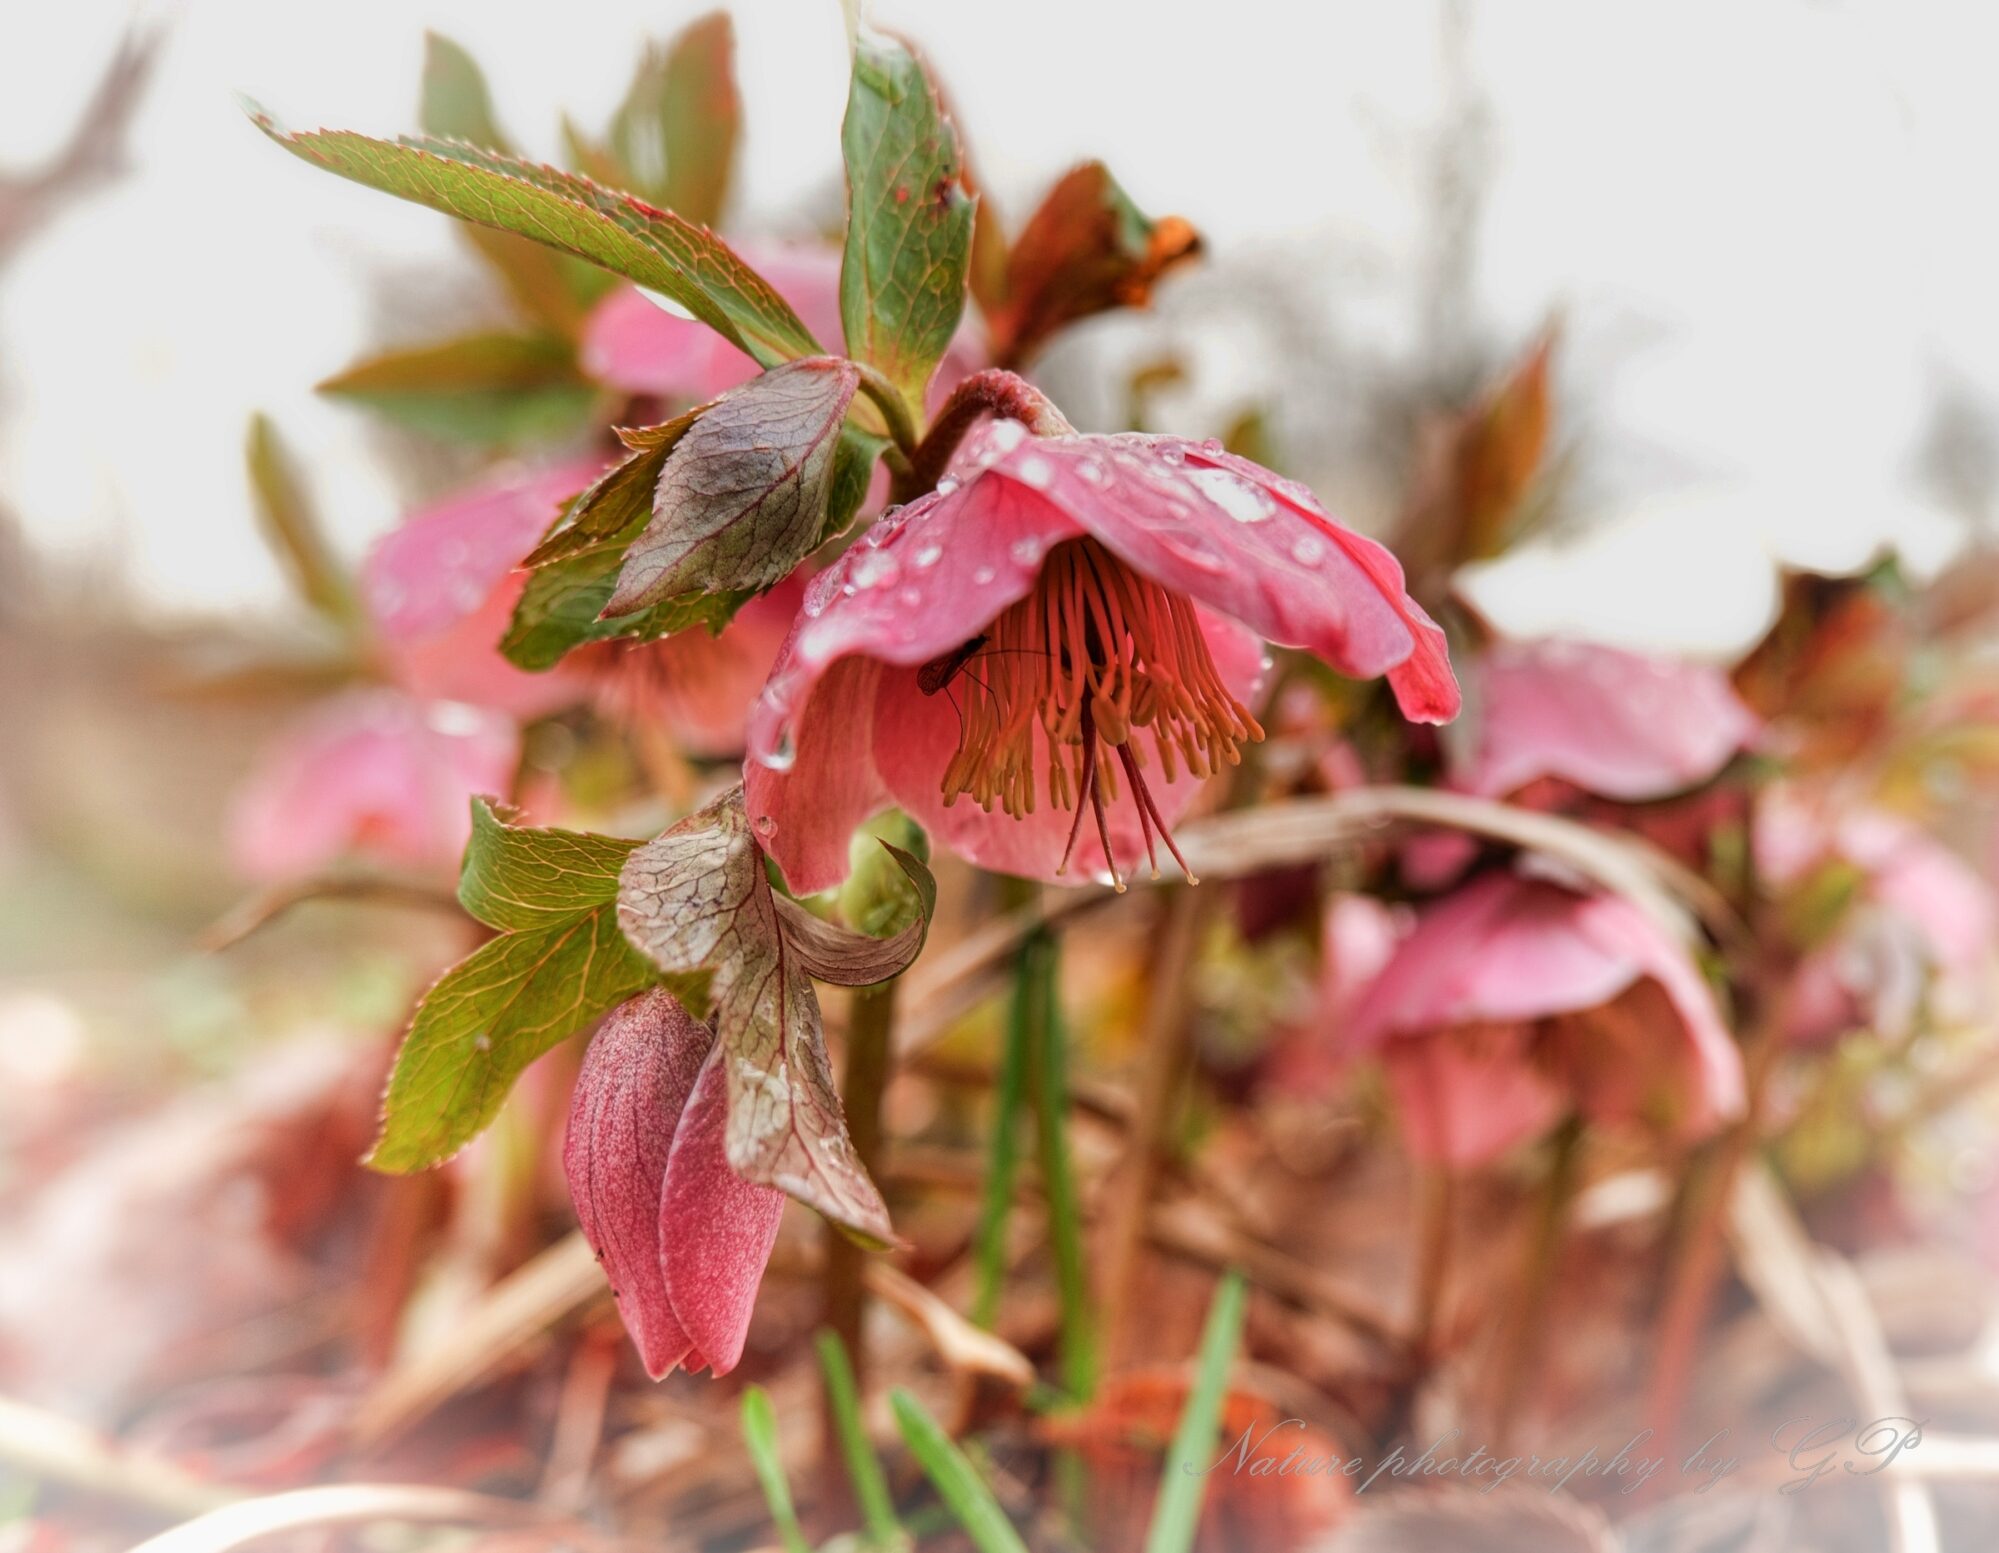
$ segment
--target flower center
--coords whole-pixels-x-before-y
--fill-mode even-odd
[[[1120,770],[1131,789],[1155,878],[1154,830],[1186,869],[1146,784],[1147,744],[1170,783],[1183,767],[1200,779],[1240,760],[1240,744],[1262,739],[1264,730],[1222,682],[1191,601],[1141,576],[1092,538],[1065,541],[1048,552],[1033,592],[1006,610],[979,636],[921,668],[918,685],[931,694],[962,678],[960,742],[940,784],[946,806],[967,795],[989,812],[997,804],[1015,819],[1033,813],[1037,799],[1036,728],[1045,736],[1047,793],[1054,807],[1077,811],[1061,866],[1065,870],[1087,809],[1094,816],[1113,884],[1123,890],[1112,856],[1105,802],[1116,797]]]

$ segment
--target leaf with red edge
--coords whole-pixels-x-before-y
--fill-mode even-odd
[[[627,194],[605,189],[579,176],[450,140],[385,141],[345,131],[288,132],[260,109],[252,109],[254,121],[275,141],[302,158],[350,179],[484,226],[515,233],[595,264],[667,296],[767,367],[820,349],[788,304],[716,236],[700,227]]]
[[[880,369],[920,415],[928,382],[956,330],[964,306],[975,202],[964,186],[958,142],[920,59],[899,40],[861,28],[856,40],[851,88],[842,134],[848,189],[848,218],[841,276],[841,309],[848,354]]]
[[[631,544],[606,613],[621,616],[681,593],[765,588],[782,579],[819,544],[826,523],[836,443],[859,378],[852,362],[817,356],[772,369],[725,395],[678,440],[656,486],[652,520]]]
[[[866,968],[893,974],[907,965],[921,939],[906,937],[890,952],[839,942],[840,930],[825,924],[803,935],[792,912],[780,910],[737,788],[635,851],[624,866],[617,915],[629,941],[670,977],[709,976],[709,996],[690,1009],[699,1017],[713,1007],[728,1085],[727,1153],[730,1165],[747,1180],[773,1186],[801,1200],[864,1241],[884,1245],[894,1240],[885,1205],[854,1151],[832,1077],[811,970],[835,969],[847,980]],[[928,874],[912,857],[903,866]]]
[[[1184,219],[1170,215],[1155,221],[1141,212],[1101,162],[1092,161],[1072,170],[1056,183],[1024,227],[1008,256],[1003,300],[988,313],[995,364],[1011,367],[1028,359],[1049,337],[1073,322],[1118,307],[1147,305],[1154,285],[1167,271],[1198,254],[1200,238]]]

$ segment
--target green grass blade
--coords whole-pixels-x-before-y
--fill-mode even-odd
[[[1169,1455],[1145,1546],[1145,1553],[1187,1553],[1193,1546],[1224,1397],[1228,1371],[1239,1341],[1245,1305],[1245,1285],[1240,1274],[1232,1271],[1222,1282],[1213,1301],[1203,1335],[1196,1384],[1181,1417]]]
[[[1066,1032],[1059,1008],[1056,940],[1044,934],[1031,939],[1023,949],[1023,975],[1033,1001],[1029,1066],[1034,1089],[1039,1165],[1048,1202],[1050,1236],[1056,1263],[1060,1314],[1060,1355],[1064,1387],[1077,1402],[1088,1401],[1094,1393],[1098,1368],[1093,1315],[1084,1263],[1082,1221],[1067,1133],[1069,1101],[1066,1080]]]
[[[990,1328],[996,1318],[1005,1267],[1006,1230],[1012,1207],[1017,1163],[1017,1134],[1036,1009],[1032,948],[1025,945],[1018,956],[997,1086],[995,1115],[982,1211],[975,1238],[976,1287],[971,1318],[980,1326]]]
[[[977,1470],[916,1398],[899,1387],[891,1393],[891,1406],[907,1445],[979,1553],[1027,1553],[1026,1547]]]
[[[765,1389],[752,1385],[744,1393],[741,1406],[742,1432],[773,1519],[787,1553],[812,1553],[799,1524],[779,1454],[774,1408]]]
[[[867,1436],[854,1377],[848,1355],[837,1334],[829,1330],[818,1333],[816,1344],[825,1379],[826,1391],[869,1544],[876,1550],[906,1546],[908,1539],[898,1521],[886,1477]]]

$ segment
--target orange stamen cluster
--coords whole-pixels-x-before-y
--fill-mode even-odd
[[[1132,789],[1150,860],[1155,829],[1184,867],[1142,777],[1148,754],[1136,735],[1144,730],[1168,782],[1184,768],[1199,778],[1240,761],[1240,744],[1262,739],[1263,729],[1221,680],[1190,600],[1144,578],[1091,538],[1063,542],[1048,553],[1033,592],[997,617],[959,669],[965,682],[960,743],[941,783],[946,805],[967,794],[989,812],[996,804],[1015,819],[1033,813],[1037,799],[1036,729],[1046,743],[1045,782],[1054,807],[1077,811],[1062,866],[1066,867],[1086,808],[1094,813],[1113,882],[1123,888],[1112,860],[1104,802],[1116,796],[1120,768]]]

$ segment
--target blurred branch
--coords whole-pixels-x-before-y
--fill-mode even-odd
[[[237,944],[301,904],[316,900],[347,899],[401,905],[458,914],[462,910],[454,892],[424,880],[401,877],[333,874],[274,885],[240,901],[200,935],[197,946],[208,953],[218,953]]]
[[[4,265],[65,206],[113,181],[128,169],[127,144],[131,122],[163,41],[163,30],[134,28],[124,35],[64,146],[36,173],[0,178],[0,267]]]
[[[80,1423],[15,1400],[0,1398],[0,1461],[33,1479],[57,1484],[171,1517],[200,1515],[230,1502],[235,1496],[231,1491],[206,1483],[166,1460],[128,1450]]]

